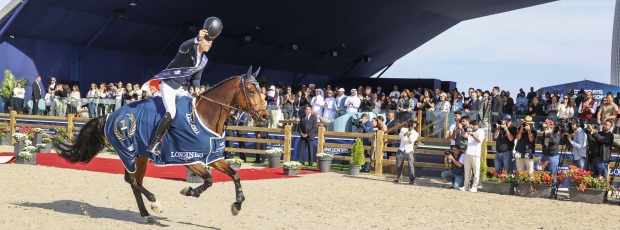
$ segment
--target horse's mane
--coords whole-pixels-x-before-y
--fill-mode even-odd
[[[214,85],[209,87],[209,89],[201,94],[202,95],[207,95],[205,94],[213,90],[219,86],[229,81],[237,78],[242,76],[244,75],[236,75],[238,76],[233,76],[223,80]]]

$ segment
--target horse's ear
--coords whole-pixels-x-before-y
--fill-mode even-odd
[[[246,81],[251,79],[252,77],[252,66],[250,66],[247,72],[244,76],[244,80],[246,80]]]
[[[255,79],[258,75],[260,71],[261,67],[259,65],[259,68],[252,74]]]

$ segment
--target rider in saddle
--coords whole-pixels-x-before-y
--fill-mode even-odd
[[[209,51],[213,40],[221,33],[223,26],[221,20],[216,17],[209,17],[205,22],[202,30],[200,30],[197,38],[193,38],[184,42],[180,47],[175,57],[167,68],[153,78],[161,80],[161,95],[166,111],[165,115],[160,121],[157,127],[154,137],[147,148],[148,151],[156,155],[160,155],[161,143],[162,137],[170,125],[176,114],[176,99],[184,96],[191,97],[188,91],[191,84],[195,88],[199,88],[203,68],[206,66],[207,58],[205,53]]]

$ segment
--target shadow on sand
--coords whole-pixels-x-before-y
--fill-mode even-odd
[[[18,206],[27,207],[39,208],[61,213],[83,216],[87,216],[91,218],[102,218],[144,224],[144,220],[140,216],[138,212],[126,210],[120,210],[104,207],[93,206],[87,203],[69,200],[61,200],[50,203],[10,203]],[[151,212],[151,216],[157,221],[157,226],[168,227],[169,225],[162,224],[161,221],[169,221],[168,218],[153,216]],[[218,228],[183,222],[175,222],[179,224],[195,226],[210,229],[220,229]]]

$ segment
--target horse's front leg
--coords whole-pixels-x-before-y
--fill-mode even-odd
[[[203,164],[199,163],[197,164],[189,165],[185,166],[196,175],[200,177],[204,180],[204,183],[196,188],[187,187],[182,190],[181,193],[182,195],[189,196],[199,197],[201,193],[205,191],[207,189],[212,186],[213,182],[213,178],[211,174],[207,171]]]
[[[136,170],[134,173],[130,173],[125,169],[125,181],[130,184],[140,211],[140,215],[144,218],[146,222],[152,224],[156,221],[151,217],[144,204],[142,196],[143,194],[151,203],[151,209],[159,213],[163,211],[161,204],[156,200],[155,195],[142,186],[144,177],[147,169],[148,158],[143,157],[139,157],[135,162],[136,166]]]
[[[230,176],[233,180],[235,185],[236,198],[236,202],[231,206],[231,211],[233,215],[237,215],[241,209],[242,202],[245,200],[240,182],[240,178],[235,170],[231,168],[227,162],[223,159],[221,159],[217,161],[210,164],[211,167],[217,169],[217,170],[225,173]]]

